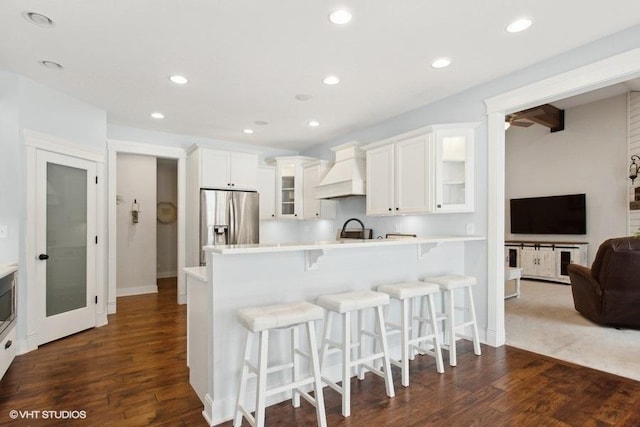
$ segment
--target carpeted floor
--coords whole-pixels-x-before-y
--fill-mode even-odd
[[[512,346],[640,381],[640,330],[618,329],[596,325],[583,317],[574,309],[570,285],[535,281],[521,280],[521,298],[512,298],[505,301],[506,343]],[[507,282],[505,293],[510,293],[513,288],[513,282]]]

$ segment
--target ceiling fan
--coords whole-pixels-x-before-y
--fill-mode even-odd
[[[564,130],[564,110],[559,109],[549,104],[546,104],[506,115],[505,122],[511,125],[521,127],[528,127],[536,123],[550,128],[551,132],[555,132]]]

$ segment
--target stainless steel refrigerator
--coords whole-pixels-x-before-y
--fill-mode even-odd
[[[200,264],[205,266],[206,260],[205,254],[202,248],[204,246],[238,244],[250,244],[259,242],[259,196],[258,192],[200,189]]]

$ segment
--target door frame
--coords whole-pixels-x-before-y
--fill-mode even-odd
[[[178,285],[177,304],[186,304],[186,286],[184,273],[185,261],[185,244],[186,228],[185,224],[186,194],[186,150],[182,148],[111,139],[107,139],[108,155],[108,242],[108,291],[107,312],[111,314],[116,313],[117,307],[116,297],[117,293],[117,206],[116,202],[117,194],[117,154],[130,154],[145,155],[157,158],[177,159],[178,198],[177,215],[177,279]]]
[[[505,345],[504,292],[505,179],[505,134],[504,127],[505,115],[510,113],[626,81],[630,79],[640,77],[640,48],[635,48],[624,52],[501,94],[484,100],[487,112],[488,130],[488,199],[487,248],[488,252],[487,327],[487,343],[495,347]]]
[[[20,282],[26,286],[26,296],[25,300],[18,299],[17,311],[20,319],[20,313],[25,313],[26,331],[24,340],[19,340],[17,352],[21,354],[37,349],[39,343],[40,315],[36,308],[41,305],[32,303],[43,298],[38,291],[36,279],[37,262],[36,257],[37,220],[36,216],[37,196],[36,192],[37,152],[41,150],[94,162],[98,179],[96,191],[96,231],[98,235],[98,243],[95,248],[95,274],[97,299],[95,327],[107,324],[106,305],[105,266],[105,195],[104,169],[105,157],[104,150],[75,143],[43,133],[25,129],[23,133],[26,157],[26,210],[25,233],[25,252],[26,279]]]

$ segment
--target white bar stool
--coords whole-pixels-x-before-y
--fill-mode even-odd
[[[314,321],[322,319],[324,312],[322,308],[307,302],[301,301],[292,303],[242,309],[238,311],[238,317],[240,321],[247,330],[247,339],[233,425],[237,427],[241,426],[243,415],[253,427],[265,425],[266,397],[289,390],[293,390],[292,401],[294,407],[300,407],[300,395],[315,406],[318,426],[326,427],[326,418]],[[273,328],[291,328],[292,336],[292,361],[283,365],[267,367],[269,332]],[[255,416],[245,407],[243,402],[248,380],[250,375],[257,376],[257,386]],[[291,368],[293,382],[267,389],[267,374],[283,371]],[[298,368],[299,364],[297,355],[307,357],[310,361],[311,376],[305,378],[299,378]],[[298,327],[306,324],[309,348],[309,354],[298,348]],[[259,333],[259,343],[258,366],[252,364],[251,359],[253,338],[255,333]],[[309,384],[313,384],[314,390],[314,397],[301,388]]]
[[[474,354],[481,355],[475,310],[471,288],[476,285],[476,277],[457,275],[442,275],[444,276],[431,277],[423,279],[424,281],[438,284],[443,292],[445,297],[445,330],[446,336],[445,343],[442,347],[449,350],[449,358],[450,366],[457,366],[456,345],[456,341],[460,338],[469,339],[473,340]],[[454,300],[455,289],[464,289],[467,296],[469,306],[456,306]],[[470,320],[466,322],[466,314],[465,320],[461,323],[456,324],[455,316],[456,310],[462,311],[470,314]],[[456,331],[457,329],[466,327],[470,326],[472,330],[472,338]]]
[[[383,307],[389,304],[389,298],[387,294],[371,291],[359,291],[321,296],[315,302],[326,309],[321,355],[321,371],[324,371],[325,366],[330,349],[342,352],[342,381],[341,386],[323,376],[322,380],[333,389],[342,395],[342,415],[346,417],[350,416],[350,381],[352,368],[358,368],[358,379],[364,379],[364,367],[385,380],[386,394],[390,397],[394,397],[394,391],[387,340],[384,327],[384,320]],[[332,313],[340,314],[343,321],[342,342],[331,341]],[[364,335],[379,340],[382,351],[365,356],[363,354],[364,342]],[[376,333],[364,329],[364,309],[375,308],[376,318]],[[357,343],[351,343],[351,313],[358,311]],[[383,370],[376,369],[370,362],[383,358]],[[358,349],[358,357],[352,361],[351,350],[355,345]]]
[[[414,360],[414,350],[422,353],[431,355],[435,358],[437,372],[443,373],[444,369],[441,351],[441,341],[439,335],[434,300],[433,296],[441,291],[438,284],[418,281],[410,281],[402,283],[378,286],[378,291],[388,294],[392,298],[400,301],[400,324],[391,323],[387,318],[387,334],[400,332],[401,336],[401,360],[392,359],[391,363],[401,368],[403,386],[409,386],[409,360]],[[420,301],[420,312],[418,316],[413,316],[413,303],[416,299]],[[420,343],[431,341],[432,348],[421,347]],[[426,324],[430,326],[431,333],[427,334]]]

